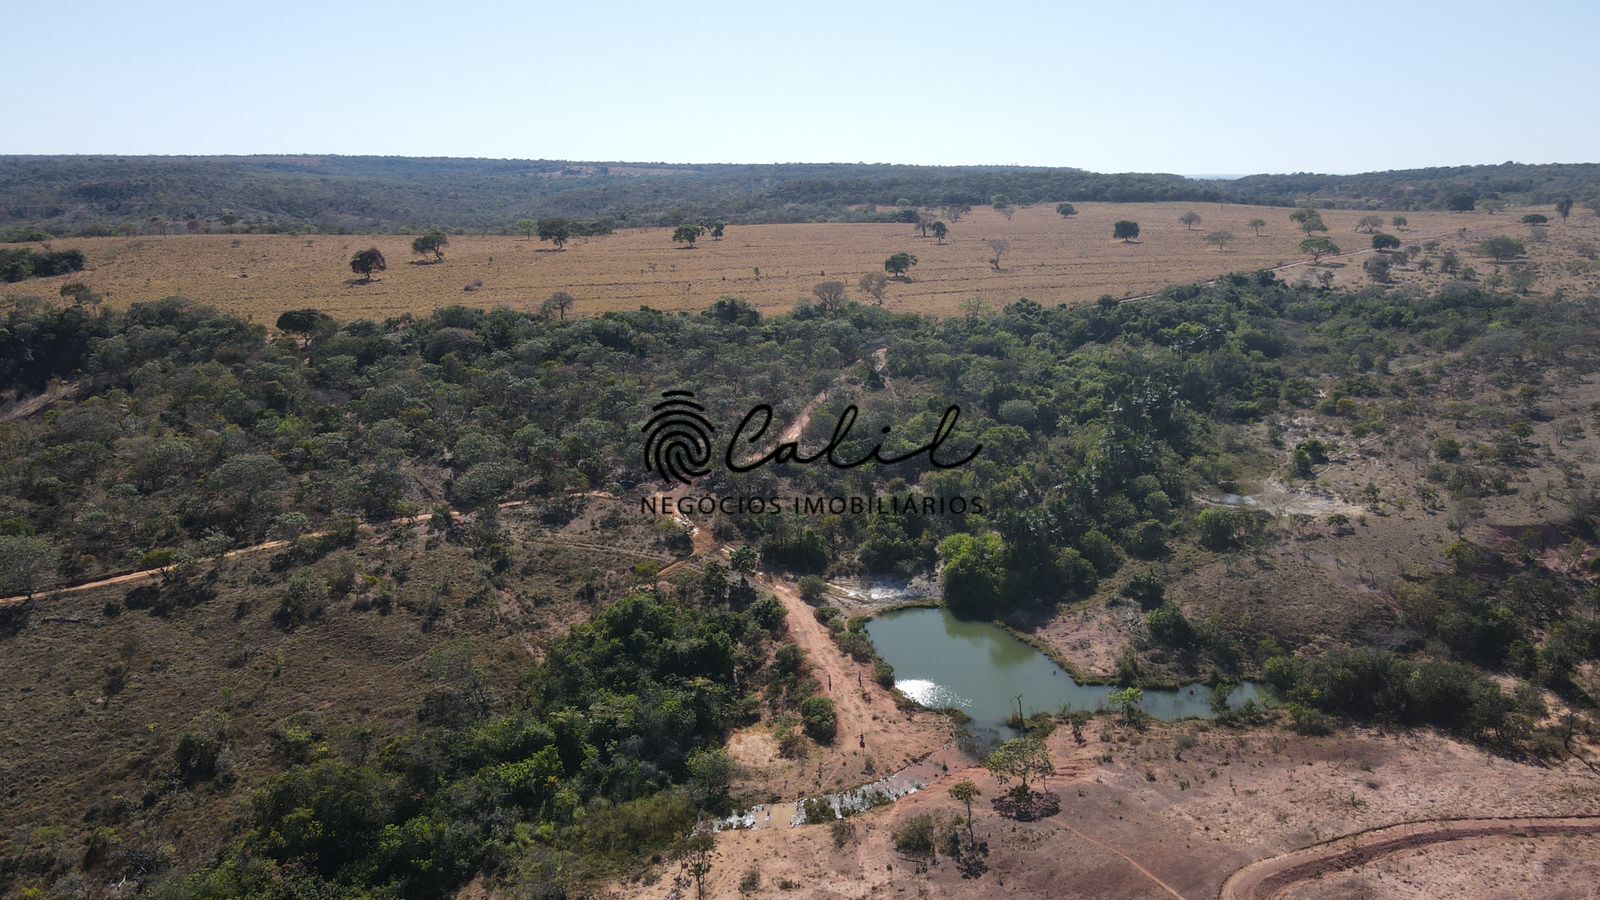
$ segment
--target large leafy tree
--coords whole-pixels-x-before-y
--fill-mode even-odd
[[[885,261],[884,269],[898,280],[909,280],[908,271],[919,262],[916,256],[906,252],[899,252],[891,256]]]
[[[434,228],[415,238],[412,244],[412,251],[418,255],[432,255],[436,261],[442,261],[444,257],[444,249],[449,243],[448,236],[440,229]]]
[[[1049,775],[1055,767],[1042,740],[1030,737],[1008,740],[999,745],[986,760],[985,765],[1003,785],[1017,778],[1021,792],[1025,793],[1031,790],[1032,782]]]
[[[547,241],[552,243],[557,250],[563,250],[565,245],[575,232],[575,225],[565,218],[548,218],[538,220],[536,227],[536,232],[541,242]]]
[[[1326,237],[1317,236],[1315,237],[1308,237],[1301,241],[1299,248],[1300,252],[1311,255],[1313,263],[1319,262],[1322,256],[1335,255],[1340,252],[1340,248]]]
[[[364,282],[371,282],[374,272],[386,270],[387,266],[384,256],[376,247],[359,251],[353,256],[350,262],[350,267],[353,272],[361,276]]]

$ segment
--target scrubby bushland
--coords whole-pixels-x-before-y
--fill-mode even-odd
[[[27,248],[10,249],[0,248],[0,282],[17,282],[30,278],[55,276],[82,270],[88,261],[81,251],[74,249],[39,253]]]
[[[729,730],[754,712],[737,687],[759,677],[776,623],[760,624],[757,614],[642,597],[624,599],[554,643],[517,698],[485,704],[481,679],[469,668],[435,688],[420,729],[390,745],[365,765],[330,758],[293,766],[259,792],[250,810],[247,829],[211,869],[170,879],[156,891],[163,896],[258,896],[284,890],[293,882],[298,893],[436,895],[453,891],[477,872],[516,863],[528,881],[572,891],[645,853],[663,851],[694,826],[698,816],[724,808],[729,765],[718,749]],[[212,745],[198,739],[184,745],[185,778],[209,777],[216,754]]]
[[[691,387],[714,421],[731,425],[758,401],[790,417],[830,385],[806,433],[823,441],[848,403],[862,414],[840,456],[906,452],[923,442],[952,402],[963,410],[950,457],[981,441],[984,451],[962,468],[876,467],[713,472],[698,490],[736,496],[860,494],[917,501],[870,514],[714,516],[716,533],[793,572],[930,570],[940,562],[951,602],[990,619],[1016,611],[1046,612],[1113,579],[1147,609],[1143,639],[1171,657],[1227,673],[1263,665],[1316,728],[1330,715],[1433,724],[1506,748],[1526,745],[1537,709],[1527,694],[1502,692],[1481,670],[1497,667],[1560,689],[1597,654],[1591,599],[1485,574],[1459,552],[1458,583],[1438,581],[1407,623],[1418,639],[1394,652],[1278,648],[1243,623],[1191,618],[1169,600],[1158,578],[1170,553],[1243,553],[1270,537],[1249,512],[1200,510],[1188,499],[1241,474],[1218,431],[1313,407],[1363,435],[1386,428],[1377,400],[1406,400],[1407,382],[1385,375],[1389,359],[1446,352],[1482,371],[1592,362],[1596,323],[1590,305],[1552,299],[1536,304],[1456,283],[1432,295],[1400,289],[1349,293],[1286,285],[1265,272],[1170,290],[1145,302],[1049,308],[1021,299],[997,314],[935,321],[852,304],[767,320],[733,297],[696,316],[645,310],[580,319],[444,307],[425,319],[335,322],[312,311],[294,315],[280,335],[179,298],[112,309],[9,313],[0,324],[0,391],[31,394],[59,378],[73,383],[48,412],[0,423],[0,536],[41,575],[67,580],[141,564],[168,565],[267,539],[328,530],[330,541],[354,541],[356,525],[439,507],[434,520],[451,531],[450,510],[488,510],[497,500],[644,487],[638,431],[663,390]],[[294,762],[252,805],[246,830],[215,868],[177,880],[173,895],[274,893],[304,872],[318,890],[416,895],[448,892],[488,868],[528,885],[577,884],[672,843],[720,796],[720,762],[706,756],[764,695],[795,718],[782,735],[786,752],[838,735],[836,713],[817,699],[799,647],[770,648],[783,617],[711,565],[697,588],[671,598],[625,598],[554,645],[515,696],[491,697],[467,670],[420,703],[415,728],[367,760]],[[1490,448],[1435,443],[1429,483],[1464,500],[1497,490],[1529,455],[1525,422]],[[309,574],[288,582],[276,600],[285,632],[315,627],[328,584]],[[226,772],[226,750],[195,738],[174,766],[198,788]],[[921,502],[981,496],[986,508],[930,515]],[[178,565],[191,590],[155,592],[210,603],[213,589]],[[1592,529],[1598,504],[1575,494],[1574,518]],[[841,626],[841,644],[869,659],[857,627]],[[1307,469],[1327,460],[1327,447],[1302,443]],[[882,349],[886,379],[868,365]]]

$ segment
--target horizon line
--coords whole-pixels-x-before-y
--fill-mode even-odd
[[[1537,166],[1560,165],[1580,166],[1600,164],[1596,162],[1523,162],[1519,161],[1447,163],[1399,168],[1334,171],[1303,169],[1217,173],[1190,173],[1154,170],[1101,171],[1080,166],[1021,163],[939,163],[872,161],[695,161],[691,162],[633,159],[585,159],[550,157],[426,155],[422,154],[309,152],[180,153],[72,152],[68,153],[0,153],[0,159],[80,159],[113,158],[183,160],[245,160],[257,158],[312,159],[318,158],[458,161],[465,162],[556,163],[596,165],[693,167],[878,166],[936,169],[986,169],[1075,171],[1098,175],[1168,175],[1195,180],[1236,180],[1251,176],[1304,175],[1336,177],[1432,169],[1483,168],[1518,165]]]

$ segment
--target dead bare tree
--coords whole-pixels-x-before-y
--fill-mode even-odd
[[[1009,249],[1009,241],[1004,239],[990,239],[989,244],[994,255],[989,261],[992,270],[998,272],[1002,270],[1001,265],[1003,256]]]

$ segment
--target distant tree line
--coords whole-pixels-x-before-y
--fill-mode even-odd
[[[1565,203],[1564,220],[1576,203],[1600,202],[1600,164],[1466,166],[1344,175],[1255,175],[1233,180],[1198,180],[1176,175],[1139,173],[1102,174],[1072,168],[899,166],[871,164],[649,165],[582,164],[548,161],[334,157],[170,158],[82,157],[0,157],[0,231],[19,237],[218,231],[232,232],[417,233],[430,224],[457,231],[518,234],[522,220],[557,218],[632,227],[721,222],[736,224],[830,221],[917,222],[918,209],[940,209],[950,223],[975,206],[990,206],[1006,215],[1021,206],[1064,201],[1165,202],[1223,202],[1381,209],[1454,209],[1457,203]]]

